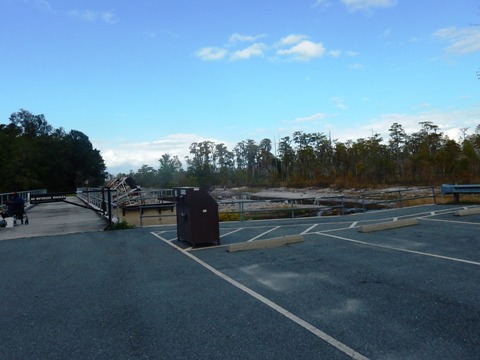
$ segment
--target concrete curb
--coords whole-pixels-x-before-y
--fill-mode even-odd
[[[480,214],[480,207],[478,208],[472,208],[461,210],[456,211],[454,214],[456,216],[460,216],[475,215]]]
[[[228,246],[227,251],[232,252],[248,250],[265,248],[269,248],[276,247],[293,243],[303,242],[305,238],[301,235],[292,235],[290,236],[286,236],[261,240],[232,244]]]
[[[361,226],[358,231],[364,233],[384,230],[414,225],[418,224],[418,220],[416,218],[412,218],[410,219],[406,219],[389,222],[379,223],[377,224]]]

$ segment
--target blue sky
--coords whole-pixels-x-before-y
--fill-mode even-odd
[[[0,123],[7,123],[10,114],[22,108],[36,114],[44,114],[52,127],[83,131],[101,152],[110,173],[135,171],[144,164],[157,168],[161,154],[178,155],[182,162],[191,143],[207,140],[226,144],[230,151],[240,141],[252,139],[258,142],[265,138],[275,141],[296,131],[330,133],[332,138],[342,141],[367,137],[379,132],[387,141],[389,127],[397,121],[409,134],[419,130],[421,121],[431,121],[455,141],[461,136],[460,128],[468,128],[471,134],[480,123],[480,82],[476,73],[480,68],[480,0],[141,0],[0,0]]]

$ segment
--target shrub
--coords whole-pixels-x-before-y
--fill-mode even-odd
[[[121,219],[117,222],[112,222],[112,224],[108,226],[107,230],[118,230],[131,229],[135,228],[135,225],[129,224],[125,219]]]

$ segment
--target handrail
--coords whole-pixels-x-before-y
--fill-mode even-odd
[[[303,215],[306,211],[317,212],[319,216],[327,212],[343,215],[358,212],[365,212],[380,207],[384,208],[388,204],[397,204],[402,208],[408,200],[431,198],[436,202],[435,187],[421,187],[395,190],[362,192],[358,197],[342,195],[338,196],[283,198],[273,198],[262,200],[248,200],[248,193],[240,199],[218,200],[218,205],[233,205],[234,209],[218,211],[221,218],[233,218],[243,221],[247,221],[250,214],[289,212],[291,219]],[[139,224],[143,227],[143,220],[149,218],[175,217],[175,214],[148,214],[144,211],[149,208],[150,201],[156,199],[155,207],[161,207],[165,205],[170,208],[174,202],[171,189],[142,190],[137,188],[136,198],[139,203],[137,204],[139,212]],[[282,208],[274,207],[263,207],[250,209],[245,205],[255,203],[266,204],[283,203],[287,206]],[[95,197],[92,192],[88,201],[100,209],[102,198]],[[119,218],[119,211],[120,205],[115,192],[112,196],[112,207],[116,207],[117,219]],[[88,193],[77,195],[86,199]],[[163,202],[168,200],[168,205]],[[302,202],[303,206],[297,206]]]
[[[25,203],[25,207],[31,206],[30,205],[30,196],[32,195],[39,194],[43,194],[47,193],[47,189],[36,189],[34,190],[25,190],[17,191],[17,194],[23,199]],[[8,193],[0,193],[0,206],[4,206],[9,200],[12,195],[12,191]]]

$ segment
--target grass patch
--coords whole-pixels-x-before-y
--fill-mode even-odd
[[[113,221],[112,224],[107,227],[107,230],[119,230],[132,229],[136,227],[135,225],[131,224],[129,224],[126,220],[122,219],[115,223]]]
[[[240,219],[240,214],[237,212],[219,212],[219,221],[222,222],[235,221],[239,221]]]

